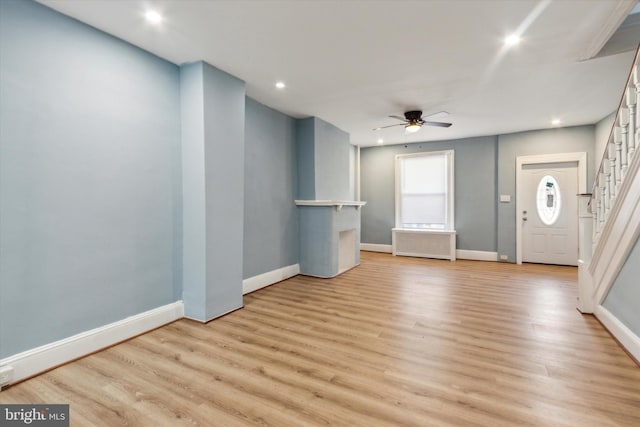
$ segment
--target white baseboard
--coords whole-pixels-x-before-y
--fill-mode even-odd
[[[386,253],[392,253],[392,245],[380,244],[361,243],[360,246],[360,250],[365,251],[377,252]]]
[[[14,370],[9,384],[20,381],[60,365],[144,333],[181,318],[184,314],[184,305],[182,301],[178,301],[88,331],[48,344],[16,354],[0,360],[0,366],[11,366]]]
[[[486,261],[498,261],[498,253],[496,252],[481,251],[473,250],[466,250],[456,249],[456,258],[459,259],[471,260]]]
[[[594,313],[597,318],[621,344],[637,361],[640,361],[640,338],[602,305],[598,305],[595,309]]]
[[[257,290],[297,275],[300,273],[300,267],[298,263],[293,265],[287,266],[248,278],[243,280],[243,295]]]
[[[494,252],[470,250],[461,250],[459,248],[456,252],[456,258],[459,259],[473,260],[486,261],[498,261],[498,253]],[[364,251],[378,252],[387,253],[392,253],[392,245],[379,244],[361,243],[359,248]]]

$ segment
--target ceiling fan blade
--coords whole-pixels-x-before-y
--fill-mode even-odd
[[[439,122],[427,121],[423,121],[423,124],[426,125],[439,127],[443,127],[447,128],[453,125],[451,124],[453,123]]]
[[[408,120],[406,118],[394,115],[389,115],[391,116],[387,116],[393,118],[400,120],[404,122],[408,122]]]
[[[449,115],[450,114],[446,111],[441,111],[439,112],[438,112],[431,114],[422,117],[423,120],[428,119],[435,119],[445,117]]]
[[[405,123],[401,123],[399,124],[389,125],[375,128],[372,130],[376,131],[385,128],[393,127],[398,126],[406,126],[406,124]]]

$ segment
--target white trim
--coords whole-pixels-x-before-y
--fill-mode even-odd
[[[64,339],[16,354],[0,360],[0,366],[11,366],[15,369],[10,383],[15,383],[76,359],[126,340],[182,318],[184,314],[184,305],[182,301],[178,301],[93,329],[72,336]]]
[[[575,152],[573,153],[564,153],[524,156],[520,156],[516,158],[516,264],[522,264],[522,213],[521,205],[522,195],[520,194],[522,191],[520,183],[522,179],[521,175],[524,165],[532,164],[578,162],[578,194],[586,193],[587,189],[587,152]],[[576,221],[578,221],[577,212],[576,214]]]
[[[361,148],[359,144],[355,147],[357,148],[356,153],[356,193],[355,197],[356,201],[361,201]]]
[[[640,361],[640,338],[602,305],[596,307],[594,314],[597,318],[606,328],[620,343],[637,361]]]
[[[483,251],[471,250],[465,250],[457,249],[456,252],[456,258],[459,259],[471,260],[484,261],[498,261],[498,253],[496,252]]]
[[[588,263],[581,259],[578,259],[578,289],[577,308],[581,313],[586,314],[584,313],[590,314],[594,312],[593,289],[593,282]]]
[[[635,155],[630,165],[625,178],[621,185],[606,223],[601,233],[589,266],[589,270],[593,278],[594,294],[594,304],[601,304],[604,300],[640,235],[640,156]]]
[[[636,5],[637,0],[618,0],[614,3],[613,8],[602,24],[598,26],[598,31],[596,31],[594,36],[581,51],[577,59],[579,61],[585,61],[596,57],[598,54],[613,35]]]
[[[251,277],[243,280],[243,295],[290,278],[300,274],[300,268],[299,264],[294,264],[277,269]]]
[[[381,244],[361,243],[360,246],[360,250],[363,251],[377,252],[384,253],[392,253],[392,245]]]
[[[496,252],[456,249],[456,259],[474,260],[481,261],[498,261],[498,253]],[[379,244],[361,243],[359,248],[363,251],[386,253],[392,253],[392,245]]]

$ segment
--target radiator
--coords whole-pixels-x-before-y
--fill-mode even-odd
[[[456,237],[455,230],[439,231],[441,230],[424,230],[412,229],[392,228],[392,254],[395,256],[408,256],[432,258],[449,259],[453,261],[456,259]]]

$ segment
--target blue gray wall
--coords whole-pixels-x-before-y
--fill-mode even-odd
[[[498,173],[498,195],[511,195],[511,203],[498,203],[498,254],[508,256],[508,262],[515,262],[516,258],[516,158],[520,156],[575,152],[587,152],[587,163],[588,167],[587,188],[591,188],[593,182],[594,170],[593,162],[595,141],[595,125],[530,131],[499,136]]]
[[[316,200],[354,200],[354,195],[350,187],[352,169],[350,163],[350,152],[352,148],[349,142],[349,134],[341,130],[335,126],[320,119],[315,118],[315,172]]]
[[[296,134],[295,134],[297,150],[297,171],[298,181],[296,198],[303,200],[316,200],[315,163],[315,124],[316,120],[313,116],[309,118],[296,120]]]
[[[361,148],[361,199],[368,204],[362,208],[362,243],[391,244],[391,230],[395,225],[395,156],[399,154],[455,149],[455,227],[457,231],[457,248],[461,249],[496,252],[496,225],[497,137],[479,137],[457,140]]]
[[[298,263],[298,220],[295,202],[297,188],[296,120],[261,104],[250,98],[246,98],[245,153],[245,167],[244,248],[244,279],[286,266]]]
[[[180,299],[180,237],[181,221],[180,196],[181,188],[179,74],[176,66],[38,4],[25,1],[0,1],[0,357],[4,357],[121,319]]]
[[[637,307],[640,301],[640,238],[636,243],[615,281],[606,298],[603,305],[609,311],[632,331],[636,336],[640,336],[640,312]]]
[[[349,134],[341,130],[333,125],[315,117],[297,120],[296,133],[298,156],[297,160],[299,181],[297,198],[304,200],[354,200],[355,196],[354,169],[355,158],[353,148],[349,142]]]
[[[517,156],[570,152],[588,152],[588,189],[593,184],[594,164],[595,126],[585,126],[532,131],[503,135],[459,140],[361,148],[361,199],[368,202],[362,213],[362,243],[391,244],[391,229],[395,223],[394,156],[399,154],[450,149],[455,149],[455,225],[457,232],[457,248],[461,249],[496,252],[507,256],[509,262],[515,262],[516,248],[516,223],[515,200],[516,160]],[[511,203],[498,203],[499,195],[511,195]]]

